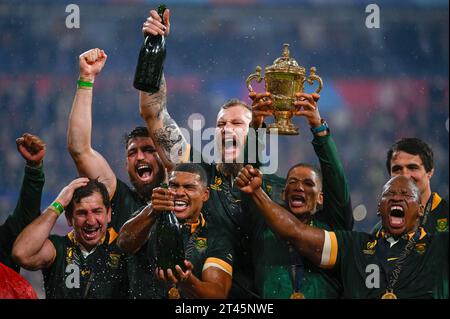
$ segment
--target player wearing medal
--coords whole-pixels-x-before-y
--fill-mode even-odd
[[[283,208],[270,200],[260,187],[261,183],[261,173],[257,170],[249,167],[245,173],[239,175],[236,181],[244,192],[248,193],[252,197],[269,226],[284,239],[289,241],[301,255],[306,257],[315,265],[335,271],[343,285],[343,298],[380,298],[389,299],[402,298],[448,298],[448,232],[431,234],[426,232],[423,227],[419,227],[419,220],[423,216],[424,208],[421,204],[419,189],[412,180],[404,176],[393,177],[384,186],[378,207],[382,222],[382,230],[376,235],[346,231],[328,231],[315,228],[301,222],[294,216]]]
[[[153,192],[151,204],[145,208],[135,217],[126,223],[120,233],[120,240],[123,244],[122,247],[133,253],[145,250],[150,259],[155,260],[154,243],[156,239],[153,235],[152,229],[157,215],[166,211],[173,211],[181,224],[181,229],[186,256],[184,270],[178,265],[173,269],[159,269],[158,274],[159,279],[163,281],[170,281],[173,285],[178,285],[178,289],[167,287],[168,298],[227,298],[232,281],[233,250],[228,238],[222,234],[221,230],[212,227],[202,214],[203,205],[209,199],[209,190],[207,186],[207,174],[199,164],[186,163],[177,165],[169,176],[168,189],[162,188],[156,188]]]
[[[350,194],[342,165],[326,122],[322,120],[317,106],[318,94],[304,94],[298,94],[299,101],[295,102],[296,106],[300,109],[295,115],[306,117],[314,135],[313,145],[320,162],[321,170],[307,164],[298,164],[292,167],[287,174],[286,183],[282,193],[282,205],[303,223],[322,229],[333,230],[352,230],[353,222]],[[255,272],[255,285],[257,293],[263,298],[339,298],[342,293],[342,287],[338,279],[333,272],[323,270],[309,262],[306,258],[302,258],[291,245],[272,231],[256,208],[252,210],[252,253]],[[258,109],[262,108],[261,104],[270,102],[270,94],[257,94],[254,98],[254,106]],[[265,97],[264,102],[259,102]]]
[[[68,141],[68,149],[75,163],[80,176],[86,176],[90,178],[98,178],[107,188],[111,202],[112,213],[110,227],[117,235],[121,227],[133,214],[146,206],[151,194],[152,189],[157,186],[164,180],[165,174],[164,167],[156,151],[154,144],[146,127],[137,127],[125,136],[126,166],[130,181],[133,187],[129,187],[125,182],[117,178],[106,159],[91,146],[92,124],[92,105],[94,81],[105,65],[108,55],[101,49],[92,49],[80,55],[79,60],[79,79],[76,93],[70,114],[67,137]],[[129,298],[158,298],[159,294],[158,286],[145,284],[154,280],[155,276],[151,271],[151,266],[146,258],[140,255],[134,255],[127,258],[127,266],[129,285]]]
[[[448,231],[448,203],[436,192],[432,192],[431,187],[431,179],[434,174],[434,155],[431,147],[421,140],[417,138],[402,138],[391,146],[387,154],[386,167],[390,176],[394,176],[403,175],[412,178],[416,183],[419,189],[421,196],[421,202],[425,208],[424,215],[421,219],[421,224],[427,232],[431,233]],[[374,229],[374,234],[380,229],[381,225],[379,222]]]
[[[116,245],[117,234],[107,226],[111,219],[111,207],[107,189],[103,183],[85,178],[78,178],[73,181],[62,190],[54,202],[34,221],[21,232],[14,244],[12,254],[14,260],[23,267],[29,270],[43,269],[44,283],[46,298],[57,299],[74,299],[123,298],[127,297],[127,286],[124,256]],[[64,211],[68,224],[74,230],[65,236],[49,235],[58,218]]]
[[[229,294],[230,298],[254,298],[253,272],[251,258],[249,229],[251,229],[248,205],[241,197],[240,190],[232,183],[244,164],[239,159],[245,161],[247,150],[249,129],[259,127],[252,117],[252,109],[245,103],[236,99],[232,99],[224,103],[217,114],[215,142],[221,157],[220,163],[211,162],[201,157],[201,150],[193,151],[181,133],[176,123],[169,114],[166,103],[166,85],[163,77],[159,91],[155,93],[140,92],[140,115],[146,123],[160,158],[170,171],[177,163],[186,162],[190,159],[194,162],[200,161],[208,176],[207,183],[210,187],[210,196],[202,211],[206,220],[221,227],[232,242],[235,254],[234,261],[233,285]],[[144,35],[154,34],[169,35],[170,26],[169,20],[163,22],[167,27],[163,28],[160,18],[153,9],[151,15],[144,24],[143,29]],[[284,179],[273,175],[265,175],[266,182],[264,187],[268,186],[274,196],[279,195],[284,184]]]

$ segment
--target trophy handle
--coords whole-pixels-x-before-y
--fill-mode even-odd
[[[319,93],[321,90],[323,86],[323,81],[320,76],[319,77],[316,73],[317,70],[316,67],[311,67],[310,70],[310,74],[308,78],[304,80],[307,81],[311,86],[316,80],[318,83],[318,87],[315,91],[315,93]]]
[[[262,68],[259,66],[256,67],[256,72],[248,76],[247,81],[246,79],[246,84],[249,91],[250,92],[254,92],[253,87],[252,89],[251,82],[254,80],[256,80],[256,82],[261,83],[261,82],[264,78],[265,77],[261,77],[261,72]]]

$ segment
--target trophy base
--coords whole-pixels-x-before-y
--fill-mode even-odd
[[[291,122],[292,114],[290,111],[278,111],[280,112],[275,112],[274,117],[275,115],[275,122],[269,125],[268,126],[268,132],[273,134],[286,135],[298,135],[299,133],[299,127],[298,127]]]

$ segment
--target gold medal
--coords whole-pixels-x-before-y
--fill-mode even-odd
[[[396,295],[393,292],[393,290],[388,290],[382,295],[381,299],[398,299]]]
[[[290,299],[305,299],[305,297],[303,293],[299,292],[293,292],[290,297]]]
[[[177,288],[176,287],[172,287],[168,292],[168,298],[171,299],[180,299],[180,294]]]

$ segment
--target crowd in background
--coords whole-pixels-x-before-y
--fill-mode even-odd
[[[325,88],[319,105],[335,139],[350,184],[353,207],[364,204],[368,214],[358,218],[354,229],[367,231],[375,224],[377,195],[388,176],[385,165],[386,150],[398,137],[419,137],[431,145],[434,151],[436,172],[432,180],[432,189],[448,200],[448,100],[448,8],[390,8],[385,11],[380,29],[367,29],[364,24],[364,8],[291,6],[251,6],[247,7],[185,6],[172,7],[172,30],[168,43],[165,73],[168,80],[168,106],[174,119],[183,127],[189,128],[187,120],[191,113],[202,113],[208,127],[213,127],[218,108],[228,98],[238,97],[248,102],[245,79],[259,65],[269,65],[279,56],[284,42],[291,43],[291,54],[303,67],[316,66],[325,83]],[[126,180],[124,133],[142,123],[138,113],[138,93],[131,85],[139,48],[142,42],[140,29],[149,5],[126,7],[119,5],[100,6],[88,4],[81,6],[81,29],[68,29],[64,26],[66,15],[63,5],[7,4],[1,4],[0,17],[0,180],[0,223],[13,210],[19,192],[24,163],[15,149],[15,139],[24,132],[36,134],[46,142],[48,150],[45,162],[46,181],[43,205],[47,205],[60,189],[77,175],[66,146],[67,119],[76,87],[78,54],[93,47],[101,47],[109,56],[104,70],[95,82],[93,112],[93,146],[106,157],[119,178]],[[310,141],[312,137],[305,122],[295,120],[300,126],[300,136],[280,138],[283,156],[277,174],[285,175],[289,167],[298,162],[317,163]]]

